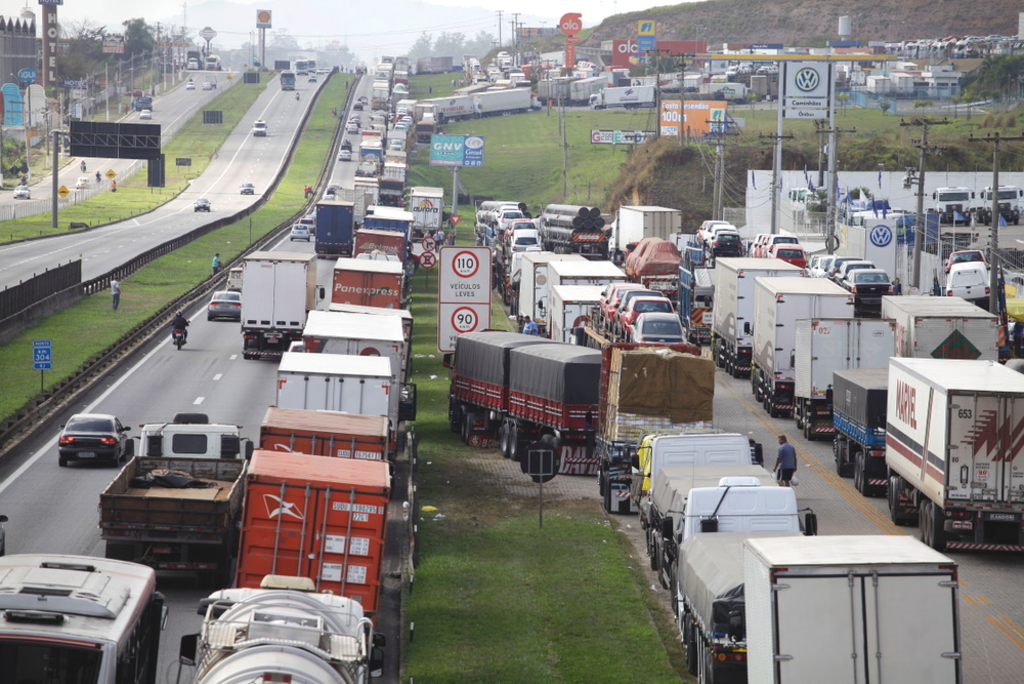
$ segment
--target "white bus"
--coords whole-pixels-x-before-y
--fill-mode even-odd
[[[160,632],[166,617],[163,596],[156,591],[155,573],[151,568],[133,563],[91,557],[34,554],[0,557],[0,665],[3,669],[0,680],[13,683],[28,682],[63,684],[119,684],[123,682],[155,684]]]

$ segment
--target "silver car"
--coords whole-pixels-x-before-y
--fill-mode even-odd
[[[241,292],[232,290],[214,292],[208,307],[208,320],[225,319],[239,321],[241,320]]]
[[[651,312],[639,314],[632,327],[631,342],[638,343],[663,344],[678,344],[684,342],[684,332],[679,317],[674,313]]]

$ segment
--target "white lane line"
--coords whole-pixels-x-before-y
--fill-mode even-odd
[[[222,374],[218,373],[213,376],[213,380],[215,381],[219,381],[222,377]]]
[[[229,360],[231,360],[232,361],[237,359],[238,357],[238,355],[237,354],[233,354],[229,356]]]
[[[193,405],[198,405],[202,404],[205,398],[206,397],[198,397],[196,398],[198,399],[194,400]]]
[[[145,355],[133,366],[129,369],[93,402],[83,409],[81,413],[92,413],[113,393],[136,372],[143,368],[150,358],[162,351],[164,347],[170,345],[171,339],[169,335],[151,351]],[[46,455],[51,453],[57,442],[59,436],[55,436],[44,444],[42,448],[13,473],[9,478],[0,485],[0,495],[13,484],[31,467]],[[192,317],[192,321],[199,317],[203,312],[201,307]]]

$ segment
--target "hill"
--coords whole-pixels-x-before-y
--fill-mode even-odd
[[[951,35],[1016,35],[1018,14],[1022,4],[1017,0],[992,0],[982,3],[966,3],[960,0],[800,0],[709,0],[705,1],[660,7],[610,17],[595,28],[586,41],[586,45],[596,45],[598,41],[635,36],[638,20],[657,21],[657,38],[669,40],[707,40],[710,48],[718,48],[723,43],[783,43],[787,45],[823,45],[826,40],[836,40],[839,16],[850,16],[852,21],[852,39],[895,41],[945,37]]]

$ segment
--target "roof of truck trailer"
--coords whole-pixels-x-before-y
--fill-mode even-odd
[[[283,352],[279,367],[279,372],[332,374],[336,375],[378,377],[392,377],[391,359],[385,356],[377,357],[296,352]]]
[[[549,272],[553,272],[562,276],[573,277],[615,277],[626,278],[626,273],[609,261],[592,261],[584,259],[580,261],[571,261],[561,260],[549,262]]]
[[[553,285],[552,292],[557,294],[564,302],[571,303],[592,302],[596,304],[599,300],[605,285]]]
[[[319,338],[361,339],[366,340],[395,342],[400,343],[404,341],[404,335],[401,318],[394,316],[371,316],[361,313],[348,313],[332,311],[310,311],[303,332],[303,336]]]
[[[834,376],[841,376],[851,382],[868,389],[880,389],[887,390],[888,386],[888,367],[884,368],[862,368],[838,370],[834,371]]]
[[[889,365],[898,365],[915,375],[923,382],[939,388],[967,392],[1024,394],[1024,375],[991,360],[929,359],[921,358],[892,358]]]
[[[759,556],[772,565],[796,566],[879,565],[918,563],[955,565],[955,561],[923,544],[914,537],[902,535],[824,535],[811,537],[803,536],[748,539],[745,544]]]
[[[388,416],[353,414],[332,411],[282,408],[275,406],[269,406],[261,423],[262,427],[296,430],[320,430],[343,433],[351,433],[367,436],[388,437]]]
[[[803,270],[796,266],[780,259],[770,258],[736,257],[723,257],[715,260],[716,265],[724,265],[733,270],[741,271],[746,270],[754,271],[765,270],[773,270],[799,272]]]
[[[318,257],[312,253],[307,253],[280,251],[257,251],[250,254],[245,257],[245,261],[280,261],[309,262],[314,260]]]
[[[344,258],[338,258],[333,269],[336,271],[347,271],[376,272],[392,274],[402,274],[404,271],[402,263],[397,261],[390,261],[366,259]]]
[[[342,483],[349,485],[380,488],[386,490],[390,489],[390,465],[387,461],[379,460],[329,457],[256,449],[253,453],[248,470],[250,478],[259,476],[289,478],[304,477],[316,482]]]
[[[905,296],[889,295],[883,297],[883,306],[890,306],[915,316],[946,318],[965,318],[996,319],[996,316],[978,306],[967,301],[960,297],[948,296],[939,297],[929,296]]]
[[[760,276],[755,279],[757,283],[770,292],[785,294],[789,293],[810,294],[838,294],[853,298],[851,293],[833,282],[824,278],[811,278],[795,276],[776,276],[770,277]]]
[[[395,316],[405,320],[411,321],[413,317],[409,310],[384,308],[351,304],[332,303],[328,307],[329,311],[375,315]]]

